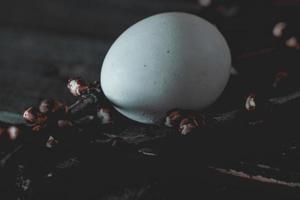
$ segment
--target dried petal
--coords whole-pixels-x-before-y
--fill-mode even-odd
[[[100,120],[102,125],[103,124],[109,124],[113,122],[111,110],[108,108],[100,108],[97,113],[97,116]]]
[[[186,135],[190,133],[190,131],[191,133],[193,129],[197,128],[198,127],[194,125],[196,124],[190,123],[186,123],[188,124],[181,125],[179,130],[182,135]]]
[[[72,95],[77,96],[79,96],[88,90],[88,87],[85,82],[81,79],[77,78],[78,79],[69,79],[68,82],[67,86],[70,91]]]
[[[192,131],[194,129],[198,127],[198,123],[195,123],[195,121],[188,118],[183,118],[185,119],[181,120],[179,127],[179,131],[182,135],[186,135]]]
[[[170,112],[165,119],[164,125],[168,127],[174,127],[178,126],[179,123],[181,118],[182,118],[182,114],[177,110]]]
[[[201,127],[199,126],[205,125],[205,123],[204,119],[200,118],[199,119],[194,115],[190,113],[187,118],[182,119],[180,122],[179,128],[179,132],[183,135],[186,135],[193,131],[195,129]]]
[[[58,145],[58,140],[56,140],[53,136],[49,136],[49,137],[46,143],[46,147],[49,148],[53,148],[57,143]]]
[[[23,113],[23,117],[26,121],[27,123],[32,124],[44,124],[47,120],[47,116],[39,112],[36,108],[31,107],[29,108]]]
[[[280,22],[276,24],[273,29],[273,36],[277,37],[279,38],[283,36],[284,31],[286,28],[286,23],[282,22]]]
[[[293,36],[291,37],[290,38],[286,40],[285,45],[290,48],[294,48],[299,49],[300,47],[300,45],[297,38]]]
[[[251,111],[255,110],[256,108],[256,104],[255,99],[256,95],[255,94],[252,94],[248,95],[248,96],[246,100],[245,106],[246,110]]]
[[[35,109],[32,107],[31,107],[26,110],[25,111],[23,114],[23,117],[26,121],[27,122],[31,124],[36,122],[37,115]]]
[[[14,126],[11,126],[7,128],[8,139],[9,138],[11,140],[15,140],[19,137],[20,133],[20,129],[18,127]]]
[[[42,101],[41,101],[39,106],[39,110],[40,112],[45,114],[49,112],[51,109],[52,111],[52,109],[54,105],[54,101],[51,99],[46,99]]]
[[[65,119],[67,115],[67,106],[63,103],[59,101],[50,99],[46,99],[42,101],[41,100],[39,107],[39,111],[43,114],[47,116],[50,120],[55,121],[62,119]]]

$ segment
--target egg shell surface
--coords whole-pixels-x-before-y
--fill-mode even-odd
[[[100,80],[102,89],[105,95],[113,104],[118,111],[127,117],[131,119],[139,122],[151,124],[159,122],[165,117],[167,112],[173,109],[201,110],[212,104],[220,95],[225,87],[230,75],[231,63],[231,57],[229,48],[224,38],[215,26],[200,17],[190,14],[178,12],[170,12],[155,15],[138,22],[126,30],[113,44],[109,50],[104,60],[102,67]]]

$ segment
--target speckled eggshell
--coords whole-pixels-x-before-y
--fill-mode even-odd
[[[173,12],[155,15],[147,18],[135,24],[129,28],[117,39],[109,50],[104,60],[101,72],[101,86],[105,95],[114,105],[117,110],[127,117],[133,120],[144,123],[155,123],[164,118],[167,112],[173,109],[177,109],[200,110],[209,106],[219,97],[225,87],[230,75],[231,63],[230,51],[224,38],[214,25],[197,16],[185,13]]]

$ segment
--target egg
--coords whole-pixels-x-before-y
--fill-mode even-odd
[[[221,94],[225,87],[230,75],[231,65],[231,59],[230,50],[223,36],[214,25],[199,17],[191,14],[178,12],[169,12],[152,16],[142,20],[132,26],[122,33],[112,45],[104,59],[101,71],[100,81],[102,89],[105,95],[119,112],[129,118],[138,122],[150,124],[154,124],[159,122],[166,116],[167,112],[173,109],[179,109],[199,111],[211,105]]]

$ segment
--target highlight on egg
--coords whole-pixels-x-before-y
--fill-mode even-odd
[[[229,79],[231,68],[231,59],[230,50],[223,36],[215,26],[198,16],[186,13],[176,12],[169,12],[152,16],[140,21],[129,28],[117,38],[106,55],[102,66],[100,79],[102,89],[105,95],[119,112],[129,118],[136,121],[150,124],[157,123],[165,117],[167,112],[173,109],[179,109],[199,111],[211,105],[222,93]]]

